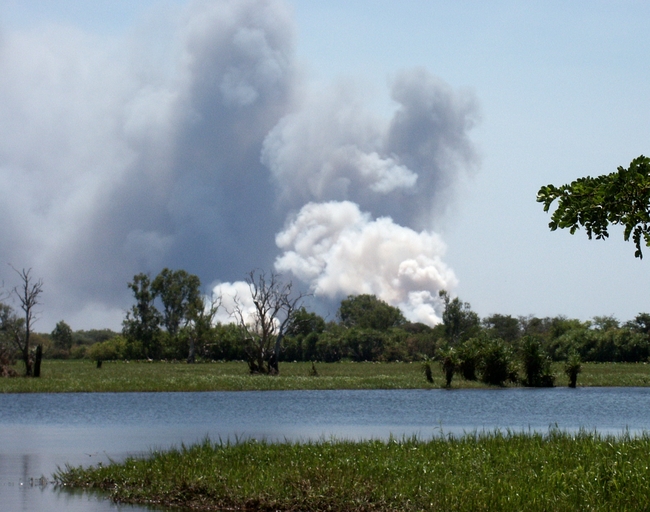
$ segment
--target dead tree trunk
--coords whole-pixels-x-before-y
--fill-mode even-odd
[[[40,377],[41,370],[42,352],[42,344],[38,344],[36,350],[33,371],[33,377]]]
[[[26,376],[30,376],[33,374],[32,365],[30,358],[30,337],[33,325],[37,319],[35,308],[39,303],[39,296],[42,292],[43,283],[42,279],[34,280],[31,274],[31,269],[23,269],[20,271],[12,267],[16,273],[20,276],[21,284],[12,290],[17,297],[24,314],[22,329],[19,323],[15,322],[14,334],[14,341],[22,355],[26,370]]]

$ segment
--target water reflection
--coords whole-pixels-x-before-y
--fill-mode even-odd
[[[633,434],[650,428],[650,391],[646,388],[586,388],[574,390],[557,389],[463,390],[291,391],[283,392],[193,393],[66,394],[0,395],[0,501],[3,510],[49,510],[93,511],[116,510],[121,508],[96,495],[55,492],[51,484],[40,480],[43,475],[48,481],[58,466],[98,464],[122,459],[129,454],[143,454],[152,449],[201,441],[207,436],[213,439],[262,438],[270,440],[327,438],[331,436],[354,439],[417,435],[424,438],[442,434],[455,434],[493,428],[546,431],[551,426],[569,430],[582,428],[617,434],[628,428]],[[147,510],[140,507],[120,507],[132,510]]]

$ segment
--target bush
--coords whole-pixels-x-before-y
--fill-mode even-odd
[[[96,343],[90,346],[88,350],[88,357],[95,361],[104,361],[128,359],[128,342],[123,336],[117,336],[106,341]]]
[[[353,360],[358,362],[365,361],[374,361],[378,360],[383,351],[387,336],[383,332],[373,329],[366,329],[350,328],[345,331],[344,336],[344,343],[347,348],[347,353]]]
[[[444,347],[438,351],[438,357],[441,368],[445,376],[445,387],[450,388],[453,377],[459,366],[459,359],[456,350],[452,347]]]
[[[551,360],[543,349],[539,341],[533,336],[525,336],[522,340],[520,347],[521,358],[524,375],[523,384],[530,387],[553,387],[555,378],[551,371]]]
[[[409,361],[413,361],[433,359],[439,346],[444,342],[444,326],[439,324],[432,328],[420,323],[408,323],[393,330],[401,333],[401,341]]]
[[[489,339],[481,348],[480,367],[481,381],[487,384],[493,385],[502,386],[508,381],[517,382],[517,373],[514,366],[511,348],[501,339]]]
[[[320,335],[316,343],[316,360],[324,362],[337,362],[347,356],[347,348],[343,341],[343,329],[337,326],[332,326]]]
[[[246,357],[241,340],[244,336],[239,326],[235,324],[219,324],[212,328],[208,339],[203,339],[196,347],[197,353],[206,359],[215,360],[245,360]]]
[[[487,339],[488,338],[472,338],[460,344],[458,348],[458,355],[459,363],[458,370],[465,380],[472,381],[477,380],[477,374],[481,361],[481,354],[482,346]]]
[[[19,374],[12,368],[16,361],[16,353],[8,344],[4,343],[0,339],[0,377],[15,377]]]
[[[86,346],[80,345],[76,345],[71,348],[70,353],[70,358],[73,359],[83,359],[87,357],[87,353],[88,347]]]
[[[564,370],[569,379],[569,387],[575,388],[577,384],[577,376],[582,370],[580,357],[578,353],[574,351],[569,356],[565,364]]]
[[[422,369],[426,379],[430,384],[434,383],[433,375],[431,366],[430,361],[426,360],[424,361]]]

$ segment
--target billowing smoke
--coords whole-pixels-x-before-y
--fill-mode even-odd
[[[276,238],[277,245],[285,251],[275,262],[277,271],[290,272],[303,281],[309,283],[315,295],[334,298],[344,294],[372,294],[389,303],[400,307],[407,318],[413,321],[434,324],[440,320],[434,309],[438,304],[437,290],[451,288],[457,284],[453,273],[441,260],[445,247],[439,236],[426,231],[418,232],[396,224],[388,216],[373,220],[369,214],[361,212],[355,203],[345,202],[308,203]]]
[[[473,170],[477,158],[467,134],[477,118],[476,102],[470,93],[455,91],[422,69],[400,72],[392,86],[392,97],[398,106],[391,120],[384,120],[367,111],[349,92],[336,89],[328,95],[318,95],[281,120],[265,139],[261,160],[270,168],[278,190],[280,203],[287,207],[300,210],[276,238],[277,247],[285,251],[276,261],[276,270],[291,273],[309,285],[315,295],[337,299],[349,294],[370,293],[401,309],[410,320],[432,324],[439,322],[438,290],[454,288],[457,279],[442,261],[445,247],[440,237],[431,232],[432,223],[448,206],[459,177],[463,172]]]
[[[224,324],[237,322],[238,318],[234,315],[238,308],[245,322],[254,322],[255,307],[248,283],[244,281],[236,281],[232,282],[218,283],[213,287],[212,296],[221,302],[214,319],[215,322]]]
[[[294,76],[292,23],[283,2],[260,0],[225,1],[192,3],[164,43],[169,53],[161,58],[155,42],[148,48],[146,38],[116,41],[96,38],[65,26],[40,27],[30,32],[5,32],[0,44],[0,195],[0,260],[29,268],[45,282],[42,329],[64,317],[75,328],[96,327],[99,320],[117,328],[130,300],[126,284],[137,272],[158,273],[162,267],[183,268],[209,282],[218,278],[235,279],[256,266],[270,266],[273,260],[274,236],[284,217],[275,210],[266,167],[259,162],[262,143],[268,132],[290,108],[296,80]],[[8,285],[12,283],[11,270],[0,274]]]
[[[283,118],[265,139],[262,160],[270,169],[283,202],[289,207],[298,208],[309,201],[350,200],[376,215],[388,215],[399,223],[422,229],[429,228],[436,215],[440,215],[448,205],[460,174],[474,169],[477,157],[467,134],[477,120],[477,109],[474,97],[466,92],[457,92],[425,71],[417,69],[399,73],[392,85],[391,95],[397,106],[392,119],[383,119],[365,110],[359,99],[354,97],[352,92],[336,89],[328,94],[314,94],[311,100],[306,100],[298,111]]]
[[[67,26],[39,26],[30,31],[3,30],[0,36],[0,261],[34,269],[32,274],[44,278],[43,317],[37,328],[48,330],[61,318],[76,328],[118,327],[131,301],[126,284],[137,272],[158,273],[162,267],[182,268],[201,277],[203,283],[237,281],[254,268],[271,269],[277,256],[277,270],[289,272],[321,296],[336,299],[350,293],[371,292],[402,308],[414,319],[434,321],[437,289],[455,285],[453,274],[441,260],[445,245],[429,230],[449,204],[458,176],[475,169],[476,159],[468,134],[478,114],[472,94],[456,91],[423,70],[403,71],[390,85],[396,112],[387,119],[369,112],[360,96],[341,87],[313,92],[300,81],[294,56],[293,26],[289,9],[281,0],[193,1],[188,7],[155,37],[143,31],[120,39],[95,36]],[[332,232],[327,240],[314,235],[317,226]],[[10,286],[14,277],[7,266],[0,276]],[[321,245],[305,248],[311,236]]]

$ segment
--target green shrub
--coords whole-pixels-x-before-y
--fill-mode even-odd
[[[122,336],[115,336],[114,338],[91,345],[88,350],[88,357],[95,361],[104,361],[128,359],[128,341]]]
[[[336,362],[347,356],[347,349],[342,340],[342,329],[335,328],[326,331],[320,335],[316,343],[316,360],[326,362]]]
[[[581,372],[582,368],[581,361],[580,357],[578,353],[574,351],[569,356],[565,364],[564,370],[569,379],[569,387],[575,388],[577,384],[577,375]]]
[[[422,370],[425,375],[426,380],[430,383],[434,383],[433,375],[431,365],[430,363],[427,359],[423,364]]]
[[[88,347],[83,345],[76,345],[71,348],[70,353],[70,358],[73,359],[83,359],[87,357],[87,353]]]
[[[444,347],[438,351],[438,359],[445,378],[445,387],[450,387],[454,375],[457,371],[459,367],[459,360],[457,352],[453,347]]]
[[[551,371],[551,360],[545,352],[538,339],[532,336],[526,336],[521,340],[520,351],[524,376],[522,383],[526,386],[533,387],[553,387],[555,378]]]
[[[482,345],[487,338],[484,339],[475,337],[465,341],[458,346],[458,355],[459,363],[458,370],[464,379],[470,381],[477,381],[477,373],[480,366]]]
[[[498,338],[487,340],[481,348],[480,369],[481,381],[487,384],[502,386],[508,381],[517,382],[517,374],[513,359],[512,350],[503,340]]]
[[[383,351],[387,337],[385,333],[379,330],[371,329],[350,328],[345,330],[343,340],[347,348],[347,353],[353,360],[358,362],[365,361],[374,361],[378,360]]]

